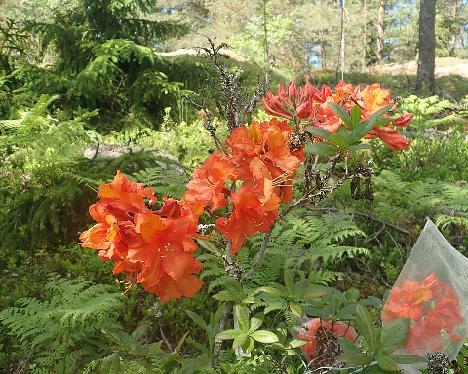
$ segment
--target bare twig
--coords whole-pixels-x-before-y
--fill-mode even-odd
[[[253,113],[260,99],[265,93],[267,86],[266,80],[259,81],[253,94],[249,95],[246,88],[242,86],[241,81],[242,70],[231,72],[227,66],[222,62],[221,58],[220,50],[228,47],[225,43],[216,46],[213,40],[207,37],[209,46],[201,48],[211,60],[216,72],[216,77],[209,79],[207,86],[210,90],[205,90],[205,95],[213,100],[219,115],[226,120],[228,127],[231,131],[246,122],[250,122]],[[194,104],[199,108],[208,112],[204,104]],[[211,133],[212,129],[208,129]]]
[[[161,336],[163,339],[165,343],[169,350],[169,351],[173,351],[173,349],[170,343],[167,339],[163,331],[162,326],[160,320],[159,323],[159,327],[161,335]]]
[[[366,241],[369,242],[375,239],[377,239],[377,237],[381,234],[384,229],[385,229],[386,225],[387,224],[383,223],[380,229],[371,237]]]

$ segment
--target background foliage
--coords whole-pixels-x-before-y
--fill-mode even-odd
[[[112,277],[110,264],[99,261],[95,253],[77,246],[77,237],[90,223],[86,208],[97,199],[95,189],[119,169],[134,179],[154,187],[159,198],[180,197],[191,172],[214,148],[214,143],[193,105],[191,93],[212,93],[209,81],[216,71],[203,56],[163,53],[204,44],[203,33],[229,43],[236,53],[223,59],[231,72],[242,70],[241,82],[252,91],[267,64],[271,67],[270,86],[290,78],[300,82],[335,84],[339,39],[339,14],[336,1],[206,1],[202,0],[178,1],[81,0],[55,1],[7,0],[0,2],[0,294],[2,334],[0,338],[0,371],[15,373],[75,372],[136,373],[156,372],[209,373],[213,329],[223,310],[216,307],[218,301],[246,301],[253,311],[265,314],[262,328],[272,327],[277,319],[284,319],[285,337],[295,314],[320,307],[295,295],[250,294],[259,286],[288,287],[304,280],[346,291],[347,299],[359,297],[378,307],[380,299],[396,278],[427,218],[431,218],[455,247],[467,255],[468,192],[466,160],[468,156],[466,79],[454,75],[438,78],[438,95],[423,98],[412,95],[413,75],[372,74],[368,68],[376,62],[375,24],[379,1],[348,0],[345,28],[346,50],[346,80],[356,84],[379,82],[401,98],[401,110],[416,115],[407,133],[413,145],[403,153],[393,153],[381,146],[363,155],[374,162],[374,202],[351,200],[347,183],[316,207],[298,210],[276,226],[265,261],[246,285],[233,284],[224,274],[218,236],[199,250],[205,265],[202,276],[207,285],[197,297],[160,305],[155,297]],[[385,0],[383,62],[406,62],[416,57],[417,3],[407,0]],[[226,346],[221,353],[219,371],[228,373],[304,372],[299,356],[280,359],[281,353],[257,344],[252,357],[235,356]],[[455,0],[438,2],[437,25],[438,56],[466,57],[466,3]],[[248,271],[262,239],[254,236],[235,259]],[[216,119],[219,138],[228,135],[224,121]],[[465,346],[458,358],[460,368],[467,364],[468,350]]]

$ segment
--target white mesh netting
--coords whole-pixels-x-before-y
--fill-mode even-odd
[[[409,257],[391,291],[382,311],[382,320],[384,324],[389,321],[396,318],[410,318],[410,334],[405,346],[399,353],[425,356],[427,353],[442,352],[448,355],[450,359],[454,359],[468,336],[468,259],[450,245],[434,224],[429,219],[413,248]],[[415,365],[403,365],[402,370],[406,372],[414,372]]]

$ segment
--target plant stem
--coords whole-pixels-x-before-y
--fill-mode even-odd
[[[233,309],[233,303],[231,302],[227,302],[225,306],[225,308],[223,316],[219,323],[218,332],[219,332],[223,331],[226,327],[227,321]],[[215,338],[215,342],[212,356],[211,361],[211,366],[213,367],[217,366],[218,362],[218,356],[221,349],[222,344],[222,340],[219,340]]]
[[[224,311],[223,316],[219,323],[218,329],[218,333],[225,330],[227,322],[229,316],[233,310],[233,302],[226,302]],[[213,367],[217,366],[218,362],[218,356],[222,346],[222,340],[215,339],[214,347],[211,359],[211,366]],[[231,250],[232,243],[229,240],[226,244],[225,251],[226,258],[225,265],[225,271],[227,266],[229,266],[232,262],[233,256]],[[236,188],[233,184],[232,189]]]
[[[310,193],[306,194],[299,199],[294,202],[290,205],[282,212],[278,218],[273,224],[268,232],[263,239],[262,244],[260,249],[257,253],[255,257],[254,263],[251,269],[241,278],[241,283],[251,278],[257,269],[261,264],[265,256],[271,236],[273,230],[277,222],[291,212],[295,208],[300,205],[308,201],[312,204],[315,205],[320,201],[331,193],[343,184],[345,180],[350,178],[352,175],[347,172],[332,186],[326,187],[322,187],[319,191],[314,194]],[[331,171],[325,176],[328,180],[331,176],[332,172]],[[335,162],[333,165],[337,164]]]

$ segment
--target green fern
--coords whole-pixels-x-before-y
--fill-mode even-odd
[[[132,175],[137,181],[146,185],[154,188],[158,196],[164,197],[181,198],[185,190],[185,186],[188,181],[188,177],[183,168],[176,162],[166,159],[162,160],[155,160],[160,163],[160,166],[156,166],[135,172]]]
[[[446,224],[453,223],[462,222],[468,211],[468,185],[464,184],[457,184],[429,179],[422,181],[408,182],[404,181],[395,173],[385,170],[380,175],[374,178],[376,192],[375,197],[374,210],[379,218],[392,222],[402,223],[414,221],[419,217],[432,217],[437,221],[444,216],[458,217],[458,219],[449,220],[445,220]]]
[[[358,246],[344,245],[351,238],[365,237],[364,233],[353,222],[350,216],[346,215],[315,216],[304,210],[299,210],[278,223],[273,231],[268,245],[266,254],[261,264],[255,271],[245,286],[249,289],[274,284],[282,279],[285,265],[297,269],[304,274],[316,284],[330,284],[339,277],[340,273],[327,269],[328,264],[345,257],[352,257],[358,255],[368,255],[370,250]],[[210,243],[208,251],[198,257],[205,264],[200,277],[209,283],[209,291],[222,290],[232,278],[225,275],[225,261],[215,244]],[[259,249],[263,240],[263,235],[258,235],[247,242],[245,246],[235,257],[233,266],[239,268],[241,273],[247,272],[251,269],[256,253]],[[254,309],[265,306],[269,310],[283,309],[284,305],[273,300],[255,300]],[[320,269],[316,268],[317,261],[321,261]]]
[[[463,108],[460,107],[446,99],[442,99],[437,96],[433,96],[425,98],[420,98],[414,95],[410,95],[402,100],[400,110],[406,112],[413,113],[414,117],[412,125],[418,128],[426,128],[442,126],[459,126],[464,124],[465,122],[463,118]]]
[[[344,245],[339,245],[350,238],[365,237],[365,233],[356,226],[349,215],[330,215],[321,217],[312,215],[303,209],[288,216],[277,224],[272,233],[264,263],[253,275],[252,281],[256,286],[266,285],[280,277],[284,264],[290,264],[297,268],[301,268],[307,263],[306,270],[311,274],[316,272],[314,265],[317,260],[321,260],[324,267],[333,261],[347,256],[351,257],[360,254],[368,255],[370,251],[366,248]],[[262,240],[261,235],[252,239],[254,248],[259,248]],[[330,280],[335,279],[330,273],[326,273],[326,278]],[[321,283],[315,273],[316,283]]]
[[[16,337],[21,351],[31,355],[33,372],[72,372],[73,368],[80,357],[94,357],[104,348],[102,336],[100,332],[102,328],[118,328],[116,311],[120,307],[122,295],[113,291],[109,286],[95,285],[81,279],[71,280],[64,279],[52,274],[45,286],[46,293],[50,296],[45,300],[39,300],[35,298],[23,298],[18,300],[15,307],[7,308],[0,313],[0,320],[7,330],[9,335]]]

